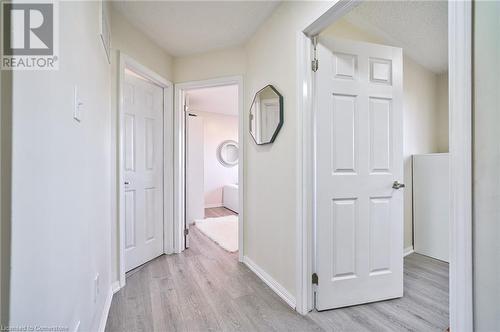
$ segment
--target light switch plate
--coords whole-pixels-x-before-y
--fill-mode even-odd
[[[73,117],[76,121],[80,122],[82,121],[82,117],[83,103],[79,97],[78,88],[76,85],[74,88],[74,108]]]

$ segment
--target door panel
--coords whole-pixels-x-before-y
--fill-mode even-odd
[[[334,199],[332,202],[332,207],[333,227],[332,231],[333,237],[333,246],[332,250],[334,254],[334,261],[332,262],[333,268],[332,280],[338,280],[356,277],[356,264],[355,260],[356,256],[356,226],[358,217],[356,199]]]
[[[370,169],[372,173],[379,172],[390,172],[391,166],[392,145],[391,116],[391,100],[387,99],[370,97],[369,102],[370,132]]]
[[[124,166],[125,214],[125,262],[126,272],[162,254],[163,250],[163,155],[163,89],[151,82],[137,75],[126,70],[124,86],[123,107],[123,132],[122,139]]]
[[[316,74],[316,169],[316,271],[320,280],[316,289],[316,309],[323,310],[393,298],[402,296],[403,288],[403,192],[392,188],[393,181],[402,180],[402,53],[400,49],[380,45],[321,38],[318,47],[319,68]]]
[[[331,125],[331,143],[333,148],[332,157],[333,173],[356,173],[356,159],[358,147],[357,141],[357,127],[356,96],[342,95],[333,94],[333,107]]]
[[[136,243],[135,239],[136,235],[135,232],[136,228],[135,221],[135,212],[136,208],[135,199],[135,190],[127,190],[125,193],[125,202],[124,200],[125,208],[125,248],[127,249],[135,247]]]

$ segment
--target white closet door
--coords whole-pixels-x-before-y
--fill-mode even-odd
[[[319,68],[315,75],[317,91],[316,136],[316,241],[318,285],[316,289],[316,309],[321,310],[330,309],[399,297],[403,296],[403,188],[394,189],[394,181],[402,181],[403,175],[402,138],[402,49],[366,43],[320,38],[318,49]]]
[[[123,164],[123,171],[125,182],[124,186],[125,256],[126,272],[162,254],[163,250],[163,121],[163,89],[151,82],[130,73],[126,73],[123,94],[123,106],[124,110],[122,128]]]

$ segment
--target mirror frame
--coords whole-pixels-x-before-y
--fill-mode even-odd
[[[252,101],[249,112],[249,133],[256,145],[265,145],[270,144],[274,142],[283,125],[284,121],[284,112],[283,97],[273,85],[269,84],[264,87],[256,92]],[[258,143],[255,138],[250,129],[251,120],[250,116],[252,115],[251,110],[254,104],[256,98],[259,93],[269,87],[273,90],[273,92],[277,94],[279,98],[279,122],[269,142],[262,143]]]
[[[231,144],[236,146],[239,152],[239,143],[234,140],[224,140],[219,144],[217,149],[216,156],[220,164],[225,167],[230,168],[238,165],[239,161],[239,156],[238,154],[238,159],[233,163],[228,162],[222,159],[222,149],[226,146]]]

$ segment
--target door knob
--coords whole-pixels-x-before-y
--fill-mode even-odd
[[[405,186],[405,184],[401,183],[398,181],[394,181],[394,184],[393,182],[392,188],[397,190],[398,189],[404,188]]]

